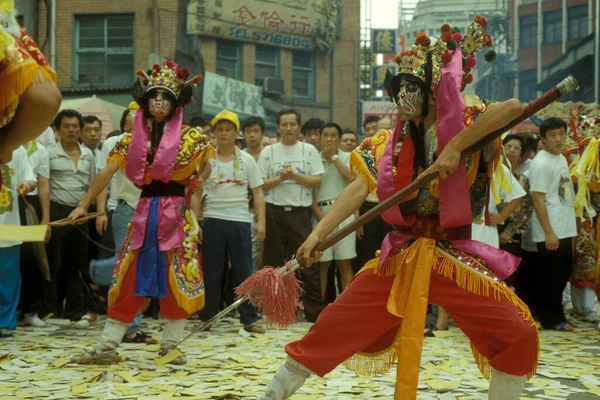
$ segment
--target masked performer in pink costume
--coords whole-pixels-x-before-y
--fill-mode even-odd
[[[109,294],[108,318],[99,342],[93,349],[72,360],[78,363],[111,363],[117,360],[116,350],[135,315],[148,304],[150,298],[160,298],[160,313],[167,321],[162,333],[160,355],[167,354],[182,337],[185,322],[190,314],[202,308],[204,304],[204,287],[200,256],[197,246],[199,228],[195,217],[188,204],[192,188],[204,180],[210,171],[207,160],[215,154],[205,135],[193,128],[182,125],[183,107],[191,101],[192,85],[202,77],[196,77],[187,81],[189,73],[184,69],[177,70],[175,62],[167,61],[162,66],[156,65],[148,75],[138,71],[144,77],[134,85],[133,94],[140,107],[135,117],[132,134],[126,134],[115,146],[109,157],[106,167],[100,172],[71,218],[84,216],[92,199],[108,185],[113,174],[121,169],[142,191],[128,235],[113,274],[113,280]],[[171,362],[175,364],[185,364],[186,358],[182,355]]]
[[[470,240],[473,215],[479,215],[486,202],[489,178],[499,160],[500,146],[497,142],[460,163],[460,153],[474,142],[516,118],[522,113],[522,105],[514,99],[489,107],[485,104],[462,101],[461,90],[473,80],[469,72],[475,66],[474,51],[493,44],[491,38],[483,33],[488,21],[478,15],[465,36],[445,24],[441,30],[441,38],[433,45],[424,33],[418,34],[416,45],[409,51],[398,56],[399,75],[387,78],[386,89],[397,104],[400,121],[391,135],[385,130],[366,140],[351,155],[352,170],[361,178],[351,183],[336,201],[332,209],[318,225],[297,253],[309,264],[318,260],[309,253],[344,220],[358,209],[369,193],[376,191],[381,202],[406,186],[421,174],[439,170],[441,178],[383,213],[383,218],[395,228],[385,239],[379,257],[368,262],[334,303],[325,309],[305,337],[286,346],[287,361],[279,368],[262,399],[281,400],[291,397],[312,373],[322,377],[342,363],[351,370],[363,374],[383,373],[398,361],[394,399],[416,399],[427,302],[442,306],[471,341],[474,356],[483,375],[491,379],[489,399],[518,399],[527,378],[536,371],[539,346],[537,330],[526,305],[502,282],[518,266],[518,258],[483,243]],[[486,58],[492,59],[495,54],[487,52]]]

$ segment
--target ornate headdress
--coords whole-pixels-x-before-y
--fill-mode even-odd
[[[475,53],[479,50],[493,45],[493,40],[489,34],[483,34],[489,23],[486,18],[478,14],[464,36],[457,27],[451,28],[447,23],[440,28],[441,34],[432,46],[432,41],[423,31],[417,34],[415,43],[411,49],[396,56],[395,60],[399,67],[399,74],[410,74],[426,83],[426,67],[428,54],[431,54],[431,65],[432,71],[431,90],[435,91],[441,79],[441,68],[452,61],[452,51],[456,49],[461,50],[462,56],[463,77],[461,89],[473,81],[473,77],[470,73],[472,68],[476,65]],[[485,56],[486,61],[490,62],[495,59],[496,53],[491,49]]]
[[[187,86],[196,84],[202,80],[202,76],[198,75],[188,80],[190,75],[189,71],[185,68],[178,69],[178,64],[169,60],[163,63],[162,68],[159,64],[154,64],[153,68],[146,73],[140,70],[137,71],[137,75],[142,77],[146,92],[159,88],[166,89],[178,99],[181,93]]]
[[[132,89],[132,94],[137,103],[141,105],[145,93],[157,89],[164,89],[171,93],[175,98],[176,111],[166,126],[155,154],[150,170],[150,176],[152,180],[166,182],[170,181],[175,164],[180,142],[183,122],[183,107],[191,101],[191,94],[182,96],[186,88],[198,82],[203,78],[199,75],[189,80],[189,72],[186,68],[178,69],[178,64],[170,60],[164,62],[162,67],[157,64],[147,74],[140,70],[135,73],[144,79],[142,83],[138,78]],[[129,149],[126,171],[127,176],[131,181],[140,186],[145,183],[148,146],[147,146],[150,130],[144,112],[136,112]]]

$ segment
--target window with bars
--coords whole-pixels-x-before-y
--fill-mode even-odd
[[[134,56],[135,52],[135,18],[133,14],[121,15],[109,15],[75,15],[75,40],[74,79],[76,84],[81,85],[108,86],[121,86],[130,85],[134,78],[135,68]]]
[[[537,20],[537,15],[533,14],[520,17],[519,40],[519,48],[526,48],[533,47],[537,46],[538,27]]]
[[[314,54],[310,52],[294,51],[293,53],[292,68],[292,96],[295,98],[305,98],[312,99],[314,95]]]
[[[567,11],[568,27],[568,40],[579,40],[583,38],[588,35],[588,5],[580,5],[582,6],[569,7]]]
[[[255,85],[262,86],[265,78],[273,77],[274,78],[279,78],[280,52],[279,47],[257,45],[256,48],[255,71]]]
[[[242,80],[241,51],[241,44],[237,42],[226,40],[217,40],[216,73],[223,76],[238,80]]]
[[[524,102],[534,100],[537,96],[537,88],[536,90],[537,82],[537,70],[533,69],[531,70],[525,70],[519,72],[519,100]]]
[[[562,10],[555,10],[543,13],[544,34],[543,43],[545,44],[562,43]]]

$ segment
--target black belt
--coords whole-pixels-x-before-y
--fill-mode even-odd
[[[288,212],[295,211],[304,211],[309,210],[312,208],[310,207],[297,207],[287,206],[275,205],[270,203],[266,203],[267,206],[270,207],[278,209],[281,209]]]
[[[335,200],[330,200],[326,201],[322,201],[317,203],[318,207],[325,207],[330,206],[334,204]]]
[[[141,198],[156,197],[168,197],[172,196],[185,197],[185,186],[176,182],[172,181],[166,183],[159,181],[152,181],[152,183],[148,185],[143,185],[141,188]]]

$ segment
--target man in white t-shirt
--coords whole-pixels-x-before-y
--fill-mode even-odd
[[[343,131],[338,124],[330,122],[323,125],[321,129],[322,161],[325,172],[322,178],[321,188],[315,189],[314,194],[313,212],[316,218],[316,222],[320,221],[330,209],[338,196],[352,180],[350,168],[350,154],[338,149]],[[353,276],[351,261],[356,257],[356,233],[353,232],[330,248],[325,250],[319,262],[321,285],[321,294],[325,300],[328,280],[328,272],[334,259],[341,278],[342,290],[347,286]],[[333,231],[336,232],[348,225],[356,218],[353,214]]]
[[[500,199],[506,205],[499,213],[491,188],[489,197],[488,210],[491,221],[489,227],[485,222],[485,214],[474,218],[472,226],[472,239],[483,242],[496,248],[500,246],[498,230],[497,226],[503,224],[505,220],[509,218],[517,208],[521,200],[527,194],[518,181],[513,176],[508,168],[502,164],[504,179],[508,180],[509,189],[495,181],[493,183]]]
[[[279,266],[292,257],[310,233],[312,225],[311,216],[312,194],[314,189],[320,188],[324,171],[320,154],[314,146],[307,143],[299,142],[298,137],[300,133],[301,115],[293,109],[283,109],[278,114],[276,120],[280,141],[267,147],[262,151],[258,164],[264,183],[266,210],[266,235],[263,258],[264,265]],[[320,271],[316,268],[305,268],[300,271],[304,292],[301,298],[304,306],[307,321],[314,322],[324,307],[320,287]]]
[[[211,174],[204,184],[205,206],[202,232],[203,244],[203,266],[205,290],[205,306],[202,312],[202,319],[210,319],[220,311],[223,272],[227,265],[228,255],[231,265],[232,286],[237,287],[252,274],[252,244],[251,217],[249,209],[248,189],[251,189],[257,216],[257,221],[254,227],[254,240],[260,242],[265,238],[265,211],[262,179],[256,163],[251,155],[238,149],[235,144],[240,128],[239,120],[236,114],[227,110],[222,110],[211,122],[214,127],[215,138],[218,144],[216,158],[211,160]],[[265,328],[258,323],[259,316],[255,307],[248,301],[239,306],[240,320],[246,331],[253,333],[265,333]]]
[[[562,155],[565,145],[567,124],[560,118],[549,118],[540,125],[540,134],[545,147],[534,158],[529,171],[529,176],[534,206],[534,212],[532,218],[532,238],[537,246],[537,275],[536,306],[542,327],[548,329],[567,331],[573,330],[573,326],[566,319],[562,305],[562,295],[572,271],[572,238],[577,235],[574,201],[575,196],[566,158]]]
[[[17,241],[0,240],[0,338],[12,337],[11,331],[16,329],[17,316],[16,312],[18,304],[21,285],[20,262],[20,246],[23,242]],[[18,198],[20,193],[27,194],[36,188],[35,177],[27,159],[27,153],[21,146],[12,152],[12,160],[6,164],[0,164],[0,172],[3,184],[0,190],[0,224],[20,225],[19,206]]]

